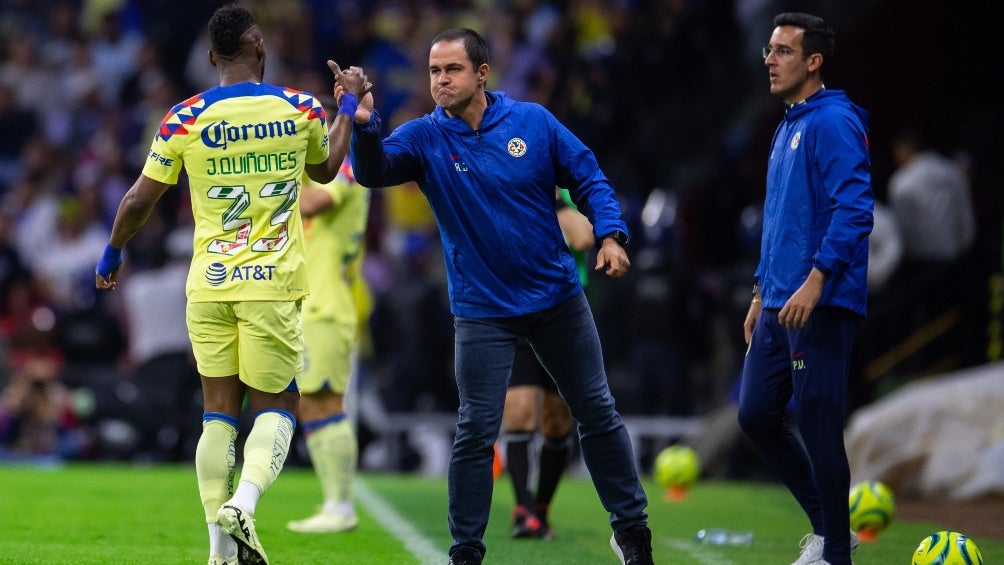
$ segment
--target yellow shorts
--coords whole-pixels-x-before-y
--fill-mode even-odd
[[[301,301],[246,301],[242,302],[191,302],[187,305],[186,318],[194,355],[200,374],[206,377],[221,377],[238,374],[242,382],[255,389],[271,393],[285,391],[292,381],[299,378],[303,369],[303,338],[301,320]]]
[[[322,321],[304,321],[303,326],[305,348],[304,353],[304,371],[298,383],[301,394],[317,392],[327,383],[331,391],[338,394],[345,394],[348,386],[351,369],[351,354],[357,340],[357,326],[350,324],[341,324],[326,320]]]

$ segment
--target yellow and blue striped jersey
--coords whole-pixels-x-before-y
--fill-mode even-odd
[[[176,105],[166,115],[154,139],[142,173],[147,177],[168,184],[177,184],[182,167],[187,172],[195,221],[194,252],[187,283],[189,301],[297,300],[308,293],[301,217],[298,202],[305,163],[320,163],[328,158],[328,139],[324,112],[319,101],[309,93],[268,84],[251,82],[213,88]]]

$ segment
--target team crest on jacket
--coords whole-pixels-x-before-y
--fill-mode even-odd
[[[800,142],[801,134],[801,132],[796,132],[794,136],[792,137],[790,145],[791,149],[793,150],[797,149]]]
[[[523,156],[526,152],[527,147],[525,141],[520,138],[516,137],[509,140],[507,147],[509,154],[514,157],[518,158]]]

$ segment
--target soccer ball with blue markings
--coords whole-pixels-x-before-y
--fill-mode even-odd
[[[929,536],[922,540],[913,555],[912,565],[983,565],[983,559],[980,551],[973,540],[961,533],[950,531],[940,531]]]
[[[875,534],[887,528],[894,518],[895,510],[895,501],[892,491],[884,484],[878,481],[863,481],[854,485],[849,494],[850,525],[854,531]]]

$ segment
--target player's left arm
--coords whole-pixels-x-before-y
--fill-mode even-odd
[[[334,76],[336,82],[332,92],[338,101],[338,110],[331,119],[331,125],[328,132],[329,144],[329,154],[327,160],[316,164],[306,164],[306,170],[311,179],[324,184],[332,181],[337,176],[338,171],[348,152],[352,133],[352,124],[361,101],[368,96],[372,86],[361,68],[353,66],[343,71],[334,61],[329,60],[327,64]],[[372,107],[371,98],[367,106]]]
[[[337,176],[338,170],[348,151],[349,141],[351,137],[352,117],[340,110],[331,118],[331,126],[328,132],[329,153],[327,159],[318,163],[305,163],[305,170],[310,179],[321,184],[329,183]]]
[[[121,252],[124,247],[145,224],[156,204],[170,185],[160,182],[141,174],[132,186],[123,197],[117,211],[108,245],[96,268],[96,288],[101,289],[114,290],[119,269],[122,263]]]

